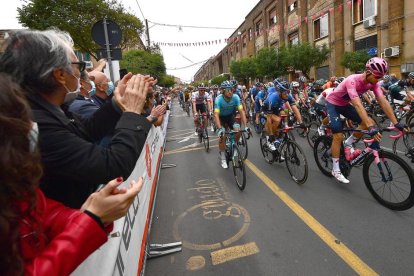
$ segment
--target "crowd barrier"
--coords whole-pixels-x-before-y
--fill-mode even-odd
[[[106,276],[107,275],[141,275],[146,257],[146,251],[147,241],[156,190],[160,164],[162,159],[169,116],[169,110],[165,115],[163,124],[159,127],[152,127],[147,137],[145,145],[133,171],[126,181],[121,185],[128,185],[131,180],[136,180],[142,175],[144,179],[143,188],[136,198],[125,217],[114,222],[114,229],[106,243],[86,259],[71,275],[77,276],[94,275]]]

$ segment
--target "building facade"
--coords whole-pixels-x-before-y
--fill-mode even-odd
[[[245,20],[229,38],[226,46],[217,55],[206,62],[194,76],[194,80],[208,80],[223,73],[230,73],[229,67],[232,61],[255,56],[258,51],[265,47],[277,47],[305,42],[315,46],[327,45],[331,50],[330,57],[321,67],[311,69],[311,77],[317,78],[327,78],[332,75],[341,76],[346,76],[352,73],[339,64],[344,53],[360,50],[366,50],[373,56],[385,57],[390,66],[390,72],[402,77],[409,72],[414,71],[414,48],[409,46],[414,40],[414,1],[406,0],[274,0],[262,0],[255,6],[245,18]],[[288,77],[291,79],[298,75],[294,72]]]

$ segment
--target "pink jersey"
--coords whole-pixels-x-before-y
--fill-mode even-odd
[[[378,83],[374,84],[366,83],[363,78],[363,74],[355,74],[349,76],[343,81],[327,96],[326,100],[330,103],[334,105],[340,106],[344,106],[348,105],[351,100],[361,95],[370,90],[373,91],[374,95],[377,97],[383,96],[383,93]]]

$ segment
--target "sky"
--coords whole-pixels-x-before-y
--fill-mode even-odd
[[[186,82],[190,82],[195,74],[202,65],[200,62],[205,61],[219,53],[225,46],[224,39],[232,35],[242,23],[247,15],[255,6],[260,0],[146,0],[118,0],[144,23],[144,18],[148,20],[150,41],[154,42],[175,43],[191,43],[221,40],[220,44],[213,43],[206,46],[176,47],[164,46],[160,46],[167,69],[167,74],[175,76]],[[17,29],[22,27],[18,22],[16,9],[22,5],[21,0],[10,0],[2,2],[0,12],[0,29]],[[186,26],[218,27],[231,29],[214,29],[196,28],[184,27]],[[180,31],[178,27],[172,27],[155,24],[150,22],[182,26]],[[146,35],[142,39],[146,46]]]

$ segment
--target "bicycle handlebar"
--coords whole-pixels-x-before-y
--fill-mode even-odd
[[[383,129],[381,129],[381,133],[382,131],[385,132],[397,131],[400,132],[396,135],[390,135],[389,137],[393,139],[397,139],[403,136],[405,132],[398,129],[393,126],[392,127],[388,127]],[[372,138],[370,139],[364,139],[363,141],[366,143],[371,143],[375,141],[376,140]],[[362,132],[366,134],[368,134],[368,131],[364,131],[363,130],[359,131]]]

